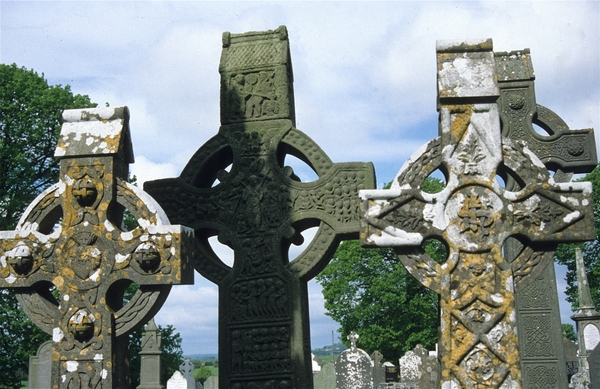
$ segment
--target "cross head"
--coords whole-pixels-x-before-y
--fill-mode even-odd
[[[294,127],[292,73],[287,28],[281,27],[274,31],[235,34],[225,33],[220,67],[221,79],[221,126],[219,132],[196,152],[178,178],[145,183],[145,188],[162,206],[173,221],[184,223],[195,229],[198,246],[195,267],[198,272],[219,286],[219,385],[228,388],[265,387],[294,388],[312,388],[312,376],[308,314],[307,282],[326,266],[341,239],[358,237],[358,190],[374,187],[373,165],[369,163],[333,163],[314,141]],[[308,165],[319,177],[314,182],[302,182],[286,162],[288,156],[296,157]],[[211,247],[208,240],[213,235],[234,250],[233,267],[226,266]],[[315,236],[306,249],[292,261],[288,254],[289,245],[302,243],[302,231],[312,227],[316,229]]]
[[[497,102],[499,92],[491,40],[437,43],[440,136],[419,149],[401,169],[389,190],[361,191],[361,243],[366,246],[394,246],[400,260],[410,273],[422,283],[440,295],[441,324],[440,349],[442,388],[522,388],[514,299],[514,267],[536,267],[535,261],[525,264],[509,263],[503,256],[503,245],[507,238],[515,237],[534,244],[590,240],[594,237],[591,188],[588,183],[555,183],[541,161],[524,145],[501,136],[499,112]],[[441,239],[448,248],[448,256],[443,264],[436,263],[424,253],[421,244],[428,238]],[[419,190],[421,183],[437,169],[446,177],[446,186],[440,193],[432,194]],[[521,189],[515,192],[505,189],[496,178],[499,169],[507,171],[521,183]]]
[[[128,125],[129,113],[127,107],[100,109],[70,110],[63,113],[64,122],[55,155],[60,161],[60,181],[41,193],[26,210],[15,231],[0,231],[0,287],[14,288],[23,308],[36,325],[52,336],[54,343],[52,354],[52,389],[129,387],[125,358],[127,354],[127,334],[146,323],[158,310],[168,295],[171,285],[193,282],[192,254],[193,230],[177,225],[171,225],[157,203],[141,190],[126,182],[129,164],[133,159]],[[137,219],[139,226],[131,231],[123,230],[121,222],[126,209]],[[123,301],[124,290],[133,282],[140,288],[128,302]]]

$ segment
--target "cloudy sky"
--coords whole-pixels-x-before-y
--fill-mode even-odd
[[[407,158],[422,144],[437,136],[435,40],[493,37],[495,51],[509,51],[530,48],[536,75],[536,101],[556,112],[573,128],[598,128],[600,103],[599,60],[600,3],[596,1],[472,1],[300,2],[108,1],[0,1],[0,63],[15,63],[43,74],[51,84],[69,84],[75,93],[86,94],[97,104],[126,105],[131,109],[131,128],[136,161],[131,170],[141,181],[178,175],[194,152],[219,130],[219,62],[222,32],[238,33],[288,27],[294,71],[297,127],[315,140],[334,161],[374,161],[379,185],[391,180]],[[194,287],[176,287],[156,319],[159,324],[172,324],[182,333],[184,354],[217,352],[217,287],[197,275]],[[312,346],[319,347],[331,343],[331,332],[339,327],[324,314],[323,299],[317,284],[310,282]],[[562,305],[563,322],[571,315],[568,305]]]

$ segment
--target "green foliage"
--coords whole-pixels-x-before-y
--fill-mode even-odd
[[[315,279],[322,286],[327,314],[340,324],[341,339],[348,346],[347,335],[352,331],[356,331],[360,336],[357,346],[369,353],[378,350],[383,354],[385,360],[396,361],[407,351],[419,344],[432,350],[437,340],[439,319],[437,294],[426,288],[413,278],[399,261],[393,250],[388,248],[361,248],[357,241],[345,241],[339,247],[328,266]],[[441,242],[433,238],[424,243],[423,248],[435,261],[442,262],[446,257],[446,246]],[[440,192],[446,184],[437,178],[429,178],[422,184],[422,190],[432,193]]]
[[[18,372],[21,371],[26,373],[28,369],[29,356],[33,355],[37,352],[37,348],[44,342],[50,339],[50,336],[43,332],[29,320],[28,320],[19,307],[17,300],[13,293],[6,290],[0,289],[0,367],[0,389],[21,389],[21,378]]]
[[[322,285],[327,314],[341,325],[341,337],[345,344],[350,345],[345,339],[351,331],[356,331],[360,336],[357,346],[369,353],[379,349],[386,360],[396,360],[419,343],[428,348],[433,348],[437,338],[438,308],[438,296],[424,287],[407,272],[391,249],[365,249],[360,247],[358,241],[346,241],[340,245],[333,259],[323,272],[317,276],[317,282]]]
[[[0,230],[9,230],[14,229],[22,213],[35,197],[44,189],[57,181],[58,175],[58,163],[53,157],[57,139],[61,125],[61,114],[64,109],[94,107],[88,96],[73,95],[69,86],[50,86],[45,79],[34,71],[12,65],[0,64]],[[50,338],[29,320],[20,308],[12,291],[0,290],[0,374],[0,389],[20,388],[19,371],[28,372],[28,357],[36,352],[38,347]]]
[[[58,163],[54,157],[57,139],[60,132],[62,111],[66,109],[96,107],[87,96],[73,95],[68,85],[64,87],[60,85],[50,86],[45,79],[34,71],[12,65],[0,64],[0,173],[0,230],[13,229],[22,213],[32,200],[43,190],[58,180]]]
[[[574,326],[571,324],[562,324],[562,326],[563,336],[572,341],[576,343],[578,343],[577,334],[576,334]]]
[[[209,367],[205,366],[200,366],[200,367],[194,370],[191,375],[195,380],[200,381],[201,384],[205,384],[204,383],[212,374],[213,376],[212,371]]]
[[[161,382],[166,383],[167,381],[179,367],[183,361],[182,340],[180,335],[172,325],[163,326],[157,325],[158,331],[162,338],[161,372]],[[141,350],[141,341],[143,329],[142,327],[129,335],[130,373],[131,371],[131,388],[137,388],[140,383],[140,371],[141,363],[139,353]]]
[[[575,247],[581,247],[585,265],[592,299],[597,310],[600,310],[600,244],[599,240],[600,226],[600,164],[593,171],[577,181],[588,181],[592,183],[593,193],[594,220],[596,235],[596,239],[592,241],[579,244],[562,244],[558,246],[555,257],[556,262],[567,267],[566,279],[567,285],[566,293],[567,299],[571,304],[573,311],[577,310],[579,305],[575,257]]]

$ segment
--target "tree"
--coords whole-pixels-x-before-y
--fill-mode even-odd
[[[0,64],[0,230],[9,230],[14,229],[22,213],[35,197],[47,187],[58,180],[58,163],[53,156],[61,124],[61,114],[64,109],[95,107],[88,96],[73,95],[69,86],[50,86],[44,78],[33,71],[14,65]],[[36,352],[38,347],[50,337],[33,324],[20,309],[12,291],[0,290],[0,370],[0,389],[12,389],[21,387],[19,371],[28,372],[28,357]]]
[[[578,343],[577,334],[576,334],[574,326],[571,324],[562,324],[562,326],[563,336],[572,341],[576,343]]]
[[[49,86],[43,75],[39,76],[35,71],[17,67],[15,64],[9,65],[0,64],[0,173],[0,230],[13,229],[23,211],[40,192],[56,182],[58,177],[58,161],[53,157],[61,125],[62,111],[66,109],[95,107],[87,95],[73,95],[69,85]]]
[[[593,193],[594,222],[596,234],[596,240],[578,244],[562,244],[558,246],[555,257],[556,262],[567,267],[566,279],[567,285],[566,293],[567,297],[567,301],[571,303],[573,311],[577,310],[579,306],[578,297],[577,274],[575,260],[575,247],[581,247],[585,265],[592,299],[595,305],[596,310],[600,310],[600,222],[600,164],[593,171],[577,181],[588,181],[592,183]]]
[[[437,341],[439,316],[438,309],[438,295],[420,284],[403,266],[391,248],[361,248],[357,241],[345,241],[339,247],[328,266],[315,278],[322,287],[327,314],[340,324],[342,341],[349,346],[346,336],[352,331],[356,331],[360,336],[358,346],[370,354],[375,350],[379,350],[386,360],[396,361],[407,351],[419,344],[431,350]],[[428,240],[424,245],[424,249],[435,261],[442,262],[446,256],[446,247],[438,240]],[[442,180],[429,178],[422,184],[422,190],[431,193],[439,192],[445,186]]]

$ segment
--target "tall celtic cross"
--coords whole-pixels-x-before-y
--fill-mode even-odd
[[[145,189],[155,197],[172,220],[195,228],[198,245],[195,267],[198,272],[219,286],[219,386],[227,388],[313,388],[308,315],[307,282],[326,266],[341,239],[359,237],[358,190],[374,187],[373,165],[369,163],[333,163],[311,139],[295,128],[291,61],[286,27],[281,27],[274,31],[235,34],[224,33],[220,67],[221,79],[221,126],[219,132],[196,152],[178,178],[146,183]],[[294,156],[309,165],[319,177],[315,182],[301,182],[286,161],[286,156]],[[208,239],[214,236],[234,250],[233,267],[226,266],[211,248]],[[318,227],[314,238],[303,252],[291,262],[288,257],[288,247],[302,241],[301,232],[311,227]]]
[[[60,181],[41,193],[24,213],[15,231],[0,231],[0,288],[14,288],[22,307],[33,322],[53,337],[51,389],[98,389],[129,388],[127,358],[127,334],[146,323],[161,307],[173,284],[193,283],[192,253],[193,230],[177,225],[171,225],[157,203],[141,190],[127,183],[128,165],[133,159],[128,123],[129,113],[127,107],[64,111],[64,122],[55,155],[60,161]],[[138,221],[139,227],[127,232],[121,227],[124,210],[128,210]],[[123,292],[133,281],[140,288],[128,302],[124,305]]]
[[[499,91],[491,40],[475,42],[438,42],[437,50],[440,121],[440,137],[430,142],[417,151],[401,169],[390,190],[362,191],[361,244],[369,246],[394,246],[402,263],[421,283],[440,294],[441,326],[440,338],[441,388],[522,388],[521,372],[513,285],[517,277],[529,277],[523,272],[517,275],[515,270],[537,266],[534,257],[523,255],[510,262],[503,257],[503,245],[508,237],[517,237],[533,246],[594,239],[591,188],[589,183],[556,183],[538,158],[523,144],[501,136],[498,103]],[[428,238],[442,239],[448,247],[448,258],[440,265],[424,254],[421,245]],[[446,175],[446,187],[436,195],[420,191],[420,184],[438,168]],[[522,189],[513,192],[503,187],[496,178],[500,171],[509,174],[519,182]]]
[[[529,48],[518,51],[495,53],[496,68],[500,93],[498,101],[501,119],[503,136],[524,143],[548,168],[556,171],[553,176],[554,182],[568,182],[574,173],[588,173],[598,164],[593,129],[570,130],[566,123],[553,111],[536,103],[534,85],[535,77]],[[517,270],[518,277],[515,286],[515,297],[524,387],[542,387],[550,389],[561,389],[569,386],[562,340],[563,336],[553,259],[555,246],[546,244],[537,248],[512,239],[505,243],[504,251],[505,257],[509,262],[520,256],[529,256],[539,263],[535,267],[527,266]],[[505,174],[507,188],[513,191],[519,190],[519,183]],[[537,132],[533,125],[544,131]],[[521,276],[533,272],[529,277]]]

